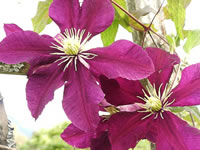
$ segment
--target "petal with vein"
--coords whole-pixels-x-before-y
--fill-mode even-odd
[[[104,95],[100,88],[97,84],[95,79],[92,75],[87,68],[85,68],[79,61],[77,64],[77,71],[74,70],[74,66],[72,64],[69,68],[68,73],[68,81],[65,86],[64,92],[63,105],[65,112],[74,125],[84,131],[88,132],[93,131],[95,130],[97,126],[99,121],[99,117],[98,114],[99,108],[98,104],[103,100],[104,96]]]

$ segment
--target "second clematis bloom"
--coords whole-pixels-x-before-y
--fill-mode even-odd
[[[77,148],[90,148],[90,150],[111,150],[111,146],[108,138],[107,125],[105,120],[104,122],[101,118],[101,121],[96,129],[93,133],[85,132],[76,127],[72,124],[69,125],[64,131],[61,135],[61,137],[64,141],[73,146]]]
[[[37,119],[42,112],[46,104],[53,99],[54,91],[64,84],[63,108],[68,117],[73,123],[77,127],[86,132],[91,132],[95,130],[99,121],[98,113],[99,109],[98,105],[104,97],[104,94],[99,86],[95,77],[101,74],[109,78],[115,78],[120,77],[133,80],[136,80],[144,78],[150,75],[154,70],[152,62],[150,58],[145,51],[143,51],[141,47],[126,40],[121,40],[114,43],[110,46],[102,48],[87,49],[85,46],[92,37],[104,31],[112,23],[114,16],[114,10],[109,0],[84,0],[81,6],[78,0],[54,0],[49,9],[49,15],[59,27],[61,32],[53,38],[47,35],[40,35],[31,31],[24,31],[16,25],[12,24],[6,24],[4,28],[7,35],[0,44],[0,61],[9,64],[14,64],[22,62],[28,62],[31,66],[28,73],[28,82],[26,87],[26,91],[28,106],[34,118]]]
[[[178,85],[172,90],[168,83],[175,64],[179,63],[179,59],[176,55],[172,55],[160,49],[154,48],[148,48],[146,50],[152,59],[155,66],[155,73],[149,76],[146,84],[143,86],[140,81],[131,81],[119,78],[115,80],[113,79],[108,79],[105,77],[101,77],[102,88],[106,95],[106,100],[113,105],[120,111],[113,115],[111,117],[108,122],[108,134],[112,150],[127,150],[136,146],[137,142],[142,139],[147,139],[156,144],[156,150],[199,150],[200,146],[200,130],[190,126],[184,121],[170,111],[170,107],[181,106],[191,106],[200,104],[200,63],[189,66],[183,70],[181,79]]]

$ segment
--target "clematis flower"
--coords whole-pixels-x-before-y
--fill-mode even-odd
[[[107,126],[106,122],[102,121],[98,126],[95,132],[91,133],[85,132],[76,127],[72,124],[71,124],[65,129],[61,135],[61,138],[66,142],[74,147],[79,148],[89,148],[92,150],[111,150],[111,146],[108,137],[108,132],[106,131],[107,127]]]
[[[171,75],[175,64],[179,63],[179,59],[176,55],[172,55],[162,50],[155,48],[147,48],[147,51],[155,66],[155,72],[150,77],[149,75],[145,89],[139,81],[130,81],[122,78],[112,79],[108,79],[102,76],[101,79],[102,88],[106,95],[106,100],[118,109],[121,112],[112,115],[108,122],[109,139],[113,150],[127,150],[130,148],[134,148],[139,140],[143,139],[147,139],[156,144],[156,150],[199,150],[200,146],[200,130],[190,126],[184,121],[170,111],[170,108],[177,106],[191,106],[200,104],[200,63],[186,67],[182,72],[182,76],[180,82],[174,89],[170,90],[169,81]]]
[[[26,88],[26,95],[29,108],[33,117],[37,119],[42,112],[46,104],[53,99],[55,90],[64,85],[63,108],[68,118],[72,121],[74,125],[84,131],[91,132],[95,130],[99,121],[98,110],[98,104],[105,97],[95,77],[102,74],[110,78],[122,77],[128,79],[134,80],[141,79],[150,75],[154,70],[152,62],[150,58],[145,51],[143,51],[141,47],[126,40],[121,40],[114,43],[110,46],[102,48],[87,49],[85,45],[94,36],[102,32],[112,23],[114,15],[114,10],[109,0],[84,0],[81,6],[78,0],[54,0],[49,9],[49,15],[58,26],[60,28],[61,32],[53,38],[53,37],[46,35],[40,35],[31,31],[24,31],[16,25],[12,24],[7,24],[4,26],[7,36],[0,44],[0,61],[10,64],[14,64],[22,62],[28,62],[31,66],[28,73],[28,82]]]

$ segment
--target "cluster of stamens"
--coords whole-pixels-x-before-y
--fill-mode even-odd
[[[171,96],[172,92],[169,91],[168,85],[167,83],[161,96],[161,92],[162,84],[160,86],[157,93],[156,89],[154,84],[154,87],[149,81],[147,82],[146,91],[149,93],[147,94],[143,89],[144,97],[136,96],[141,99],[146,103],[144,104],[139,104],[139,106],[146,110],[137,111],[140,112],[149,112],[149,114],[142,118],[142,120],[146,118],[151,116],[151,115],[155,114],[154,120],[155,119],[160,115],[163,120],[164,118],[162,114],[162,113],[167,110],[167,107],[171,105],[175,100],[175,99],[172,101],[170,102],[166,100]]]
[[[52,43],[53,47],[52,45],[51,48],[54,48],[60,51],[61,52],[51,53],[53,55],[58,55],[61,57],[54,62],[59,62],[58,66],[64,63],[65,63],[65,66],[63,71],[65,71],[72,62],[74,62],[74,66],[76,71],[77,71],[77,61],[80,61],[85,67],[89,68],[89,64],[84,60],[87,59],[92,59],[97,56],[97,55],[90,53],[88,53],[86,48],[85,47],[86,43],[87,43],[91,36],[91,35],[89,32],[84,39],[83,39],[85,32],[85,30],[82,30],[73,28],[71,29],[66,29],[64,33],[61,33],[53,39],[56,41],[56,45],[55,43]]]
[[[99,111],[99,115],[105,119],[106,120],[108,120],[112,115],[117,113],[121,111],[120,110],[116,108],[117,107],[111,105],[111,106],[104,107],[104,110],[106,111]]]

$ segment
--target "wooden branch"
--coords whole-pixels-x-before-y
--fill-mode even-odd
[[[3,99],[3,98],[0,93],[0,144],[5,145],[7,145],[7,140],[8,126],[8,121],[4,106]]]
[[[7,64],[0,62],[0,74],[4,74],[17,75],[27,75],[28,70],[30,66],[28,63],[12,64]]]
[[[15,148],[11,148],[7,146],[3,145],[0,145],[0,149],[7,150],[17,150]]]

